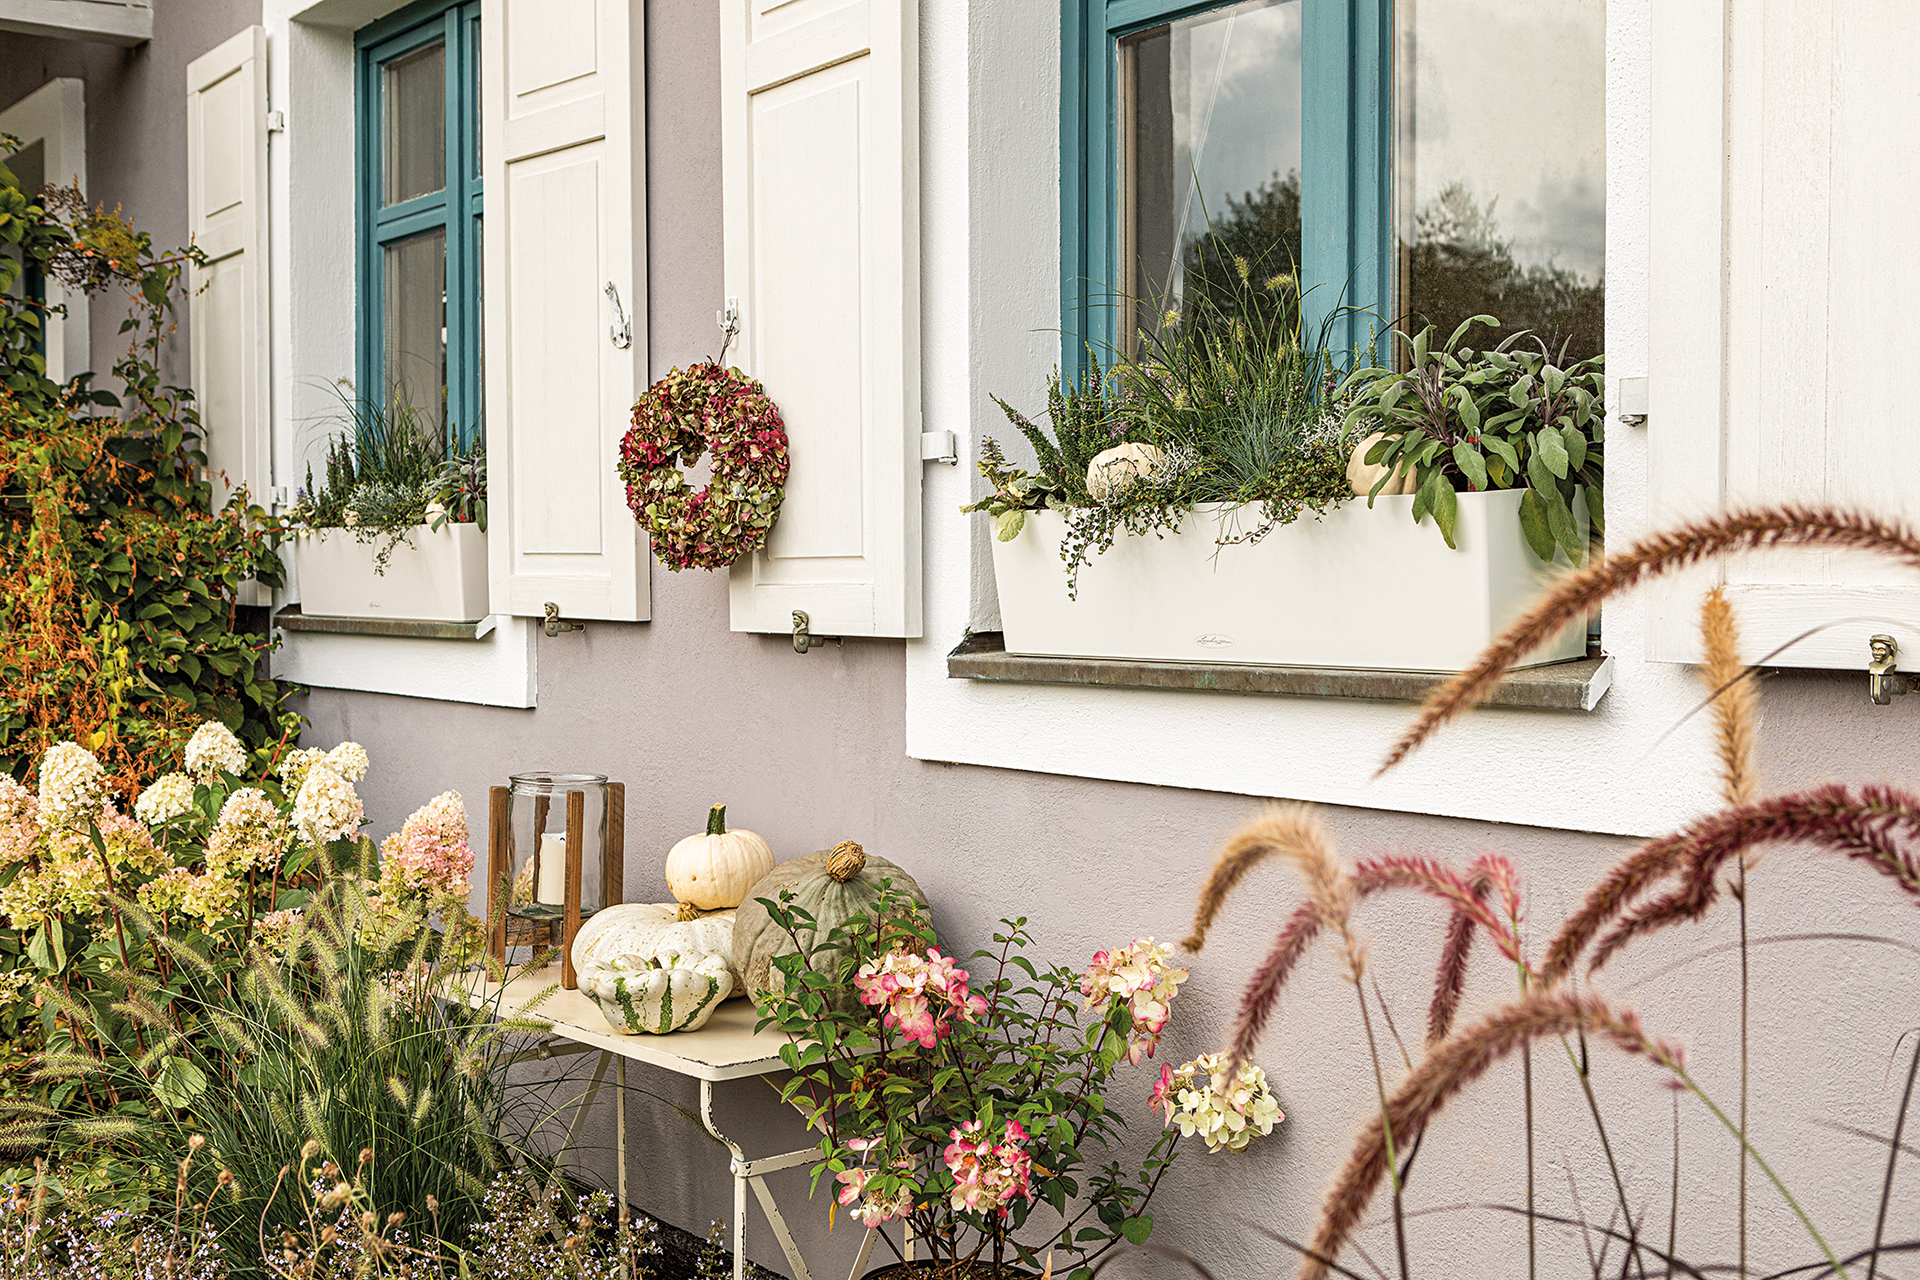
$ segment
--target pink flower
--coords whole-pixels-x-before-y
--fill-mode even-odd
[[[986,1010],[986,1000],[969,992],[967,971],[955,967],[953,958],[941,955],[936,948],[929,948],[924,958],[911,952],[894,952],[863,965],[853,980],[863,1003],[883,1009],[883,1025],[930,1049],[951,1033],[954,1020],[970,1021]]]
[[[914,1192],[910,1185],[903,1185],[889,1194],[870,1186],[874,1173],[863,1166],[837,1173],[836,1179],[842,1186],[836,1197],[838,1205],[850,1208],[849,1216],[869,1228],[876,1228],[886,1222],[905,1218],[912,1210]],[[880,1138],[861,1139],[848,1140],[846,1145],[850,1150],[863,1153],[880,1145]],[[911,1169],[911,1160],[896,1161],[896,1168]]]
[[[1139,938],[1133,945],[1112,953],[1104,950],[1096,952],[1081,985],[1087,1008],[1104,1010],[1112,999],[1128,1001],[1133,1027],[1128,1043],[1128,1060],[1137,1065],[1144,1056],[1152,1056],[1170,1015],[1170,1006],[1180,984],[1187,980],[1189,971],[1170,966],[1171,949],[1155,943],[1152,938]]]
[[[466,895],[474,854],[467,844],[468,832],[465,808],[457,792],[444,792],[408,817],[400,831],[388,837],[381,845],[382,879],[402,891],[421,890],[436,894]]]
[[[1172,1067],[1163,1063],[1158,1079],[1150,1092],[1150,1108],[1163,1112],[1164,1118],[1163,1123],[1171,1123],[1174,1113],[1178,1106],[1177,1088]]]
[[[950,1131],[951,1141],[943,1155],[955,1182],[949,1202],[952,1211],[993,1212],[1004,1218],[1009,1215],[1009,1202],[1016,1198],[1033,1200],[1031,1185],[1032,1158],[1022,1145],[1029,1137],[1018,1121],[1008,1120],[1001,1142],[996,1143],[983,1135],[983,1125],[976,1119]]]

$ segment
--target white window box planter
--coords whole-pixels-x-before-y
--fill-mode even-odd
[[[416,526],[392,549],[383,574],[375,574],[375,558],[380,542],[360,542],[352,530],[330,529],[300,536],[296,551],[302,612],[310,616],[405,619],[462,622],[478,621],[489,613],[487,535],[473,523],[447,525],[436,531],[426,525]]]
[[[1010,542],[992,542],[1006,652],[1026,655],[1446,672],[1461,670],[1515,618],[1567,562],[1562,554],[1550,568],[1528,548],[1516,519],[1521,491],[1459,494],[1458,549],[1449,548],[1430,519],[1412,523],[1412,496],[1381,496],[1371,508],[1359,497],[1317,519],[1308,515],[1252,544],[1217,546],[1218,532],[1257,528],[1257,513],[1219,503],[1196,508],[1176,536],[1126,535],[1080,570],[1077,598],[1070,601],[1060,547],[1067,519],[1051,511],[1029,512],[1023,532]],[[1585,656],[1586,627],[1577,622],[1521,665],[1537,665]]]

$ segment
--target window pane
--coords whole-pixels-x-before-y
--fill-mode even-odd
[[[1501,332],[1476,328],[1472,344],[1485,347],[1522,328],[1536,331],[1556,354],[1564,341],[1571,359],[1597,354],[1603,347],[1605,218],[1604,87],[1604,0],[1398,0],[1401,140],[1397,178],[1400,214],[1402,308],[1412,331],[1434,322],[1443,337],[1468,316],[1491,313],[1503,323]]]
[[[445,188],[445,45],[438,42],[385,64],[382,70],[382,116],[384,171],[383,204],[391,205]]]
[[[385,246],[384,358],[386,406],[391,415],[413,417],[421,430],[438,437],[445,421],[447,372],[445,232],[440,230]]]
[[[1238,262],[1262,279],[1294,270],[1300,254],[1301,72],[1301,0],[1250,0],[1137,33],[1120,41],[1121,167],[1120,252],[1124,291],[1137,301],[1139,325],[1152,334],[1166,311],[1182,312],[1189,323],[1235,311]]]

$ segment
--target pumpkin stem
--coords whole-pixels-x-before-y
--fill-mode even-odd
[[[715,804],[711,808],[705,833],[710,836],[726,834],[725,804]]]
[[[692,903],[683,901],[679,903],[677,915],[677,922],[687,922],[699,919],[704,913]]]
[[[844,840],[833,846],[826,869],[836,883],[845,883],[860,873],[865,866],[866,856],[861,845],[851,840]]]

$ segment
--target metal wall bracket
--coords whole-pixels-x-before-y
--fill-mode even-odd
[[[547,637],[554,637],[568,632],[585,631],[583,622],[561,620],[558,603],[549,601],[544,604],[544,632]]]
[[[1870,661],[1868,665],[1870,701],[1878,705],[1890,705],[1894,696],[1913,692],[1920,683],[1920,677],[1899,673],[1896,669],[1898,654],[1898,643],[1891,635],[1877,634],[1870,637]]]
[[[613,311],[613,318],[609,326],[609,340],[616,349],[626,349],[631,346],[632,332],[630,320],[622,305],[616,285],[612,281],[608,281],[605,288],[605,294],[609,297]]]
[[[804,611],[796,610],[792,613],[793,626],[792,639],[794,650],[803,655],[814,649],[822,648],[827,642],[827,638],[811,636],[809,615]],[[834,636],[833,641],[836,645],[843,645],[843,639]]]

